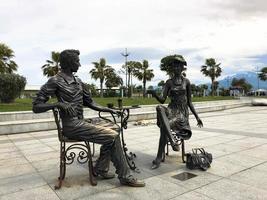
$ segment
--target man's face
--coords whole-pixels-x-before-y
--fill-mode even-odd
[[[76,55],[72,57],[71,62],[71,67],[70,65],[71,68],[72,73],[73,72],[77,72],[79,68],[81,65],[80,64],[80,60],[78,55]]]

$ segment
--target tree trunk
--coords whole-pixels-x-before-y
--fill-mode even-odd
[[[214,89],[214,79],[211,79],[212,82],[211,87],[212,91],[212,95],[213,97],[215,92]]]
[[[131,88],[130,82],[130,78],[131,74],[129,70],[128,75],[128,95],[129,99],[131,96],[131,92],[130,88]]]
[[[100,97],[103,97],[103,81],[100,81]]]
[[[146,95],[146,80],[144,80],[143,83],[143,96],[145,99]]]

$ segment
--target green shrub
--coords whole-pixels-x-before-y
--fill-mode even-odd
[[[26,78],[17,74],[12,73],[10,74],[0,74],[0,102],[7,103],[9,103],[14,102],[15,98],[19,97],[22,91],[23,91],[26,84]]]

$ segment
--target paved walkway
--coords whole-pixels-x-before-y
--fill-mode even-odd
[[[89,184],[86,166],[78,165],[68,166],[66,179],[62,188],[55,191],[54,187],[59,172],[58,168],[59,146],[56,131],[37,132],[4,136],[0,136],[0,199],[39,199],[117,199],[148,199],[199,200],[220,199],[224,200],[267,199],[267,113],[267,107],[244,107],[218,112],[200,114],[205,127],[200,129],[195,126],[196,122],[192,117],[191,122],[193,133],[192,139],[186,142],[186,149],[189,150],[193,147],[203,147],[214,155],[214,159],[211,168],[205,172],[197,170],[189,171],[181,161],[181,153],[171,151],[165,162],[161,164],[160,169],[150,170],[151,162],[155,156],[158,143],[159,131],[157,125],[141,126],[130,125],[125,132],[127,145],[129,149],[137,154],[136,163],[141,170],[140,174],[135,173],[137,177],[145,180],[147,186],[143,188],[132,188],[120,185],[118,179],[106,180],[99,179],[97,187],[93,187]],[[198,176],[184,181],[172,177],[183,172],[189,172]]]

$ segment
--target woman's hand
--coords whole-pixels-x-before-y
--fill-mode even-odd
[[[203,124],[200,118],[198,117],[196,118],[197,122],[197,126],[200,128],[203,127]]]

